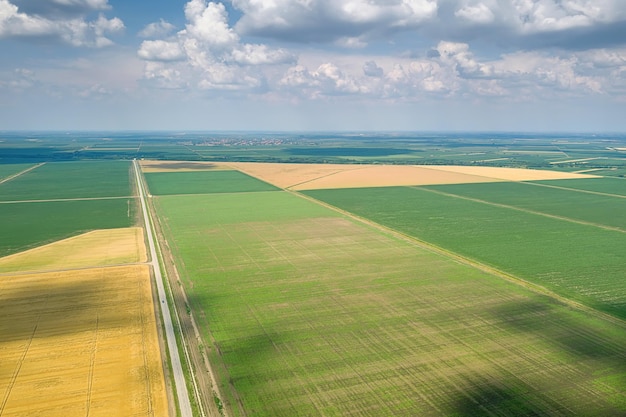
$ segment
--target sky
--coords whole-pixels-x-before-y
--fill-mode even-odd
[[[217,1],[195,0],[0,0],[0,130],[160,130],[373,131],[501,131],[626,132],[626,0],[241,0]]]

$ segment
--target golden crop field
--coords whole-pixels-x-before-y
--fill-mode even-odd
[[[551,179],[586,178],[593,176],[572,173],[512,168],[463,166],[450,166],[382,165],[314,164],[253,163],[240,162],[238,163],[216,163],[234,168],[279,187],[299,190],[396,186],[476,183],[510,181],[521,181]]]
[[[0,416],[164,416],[169,414],[151,288],[149,267],[143,264],[102,267],[97,264],[111,262],[111,253],[105,251],[94,257],[86,256],[84,261],[98,267],[86,268],[78,261],[79,254],[73,251],[80,249],[88,255],[117,242],[133,240],[135,244],[125,246],[127,255],[114,259],[135,262],[146,259],[140,228],[92,233],[69,239],[39,249],[50,262],[35,262],[37,249],[23,254],[5,258],[0,263],[18,269],[20,260],[27,267],[50,269],[60,267],[63,263],[61,254],[65,253],[73,269],[56,271],[4,274],[0,275]],[[87,246],[75,245],[78,240]],[[54,259],[53,252],[61,258]]]
[[[97,230],[12,255],[0,258],[0,273],[24,271],[65,269],[145,262],[146,258],[146,251],[143,236],[143,229],[138,227]]]

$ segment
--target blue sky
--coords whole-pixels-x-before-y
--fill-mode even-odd
[[[231,0],[222,2],[165,0],[0,0],[0,130],[120,130],[333,130],[626,131],[626,2],[622,0]]]

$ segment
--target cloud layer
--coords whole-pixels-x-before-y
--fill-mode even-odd
[[[363,46],[367,42],[402,31],[416,31],[425,36],[453,39],[483,38],[509,42],[516,45],[567,46],[575,49],[583,38],[587,39],[595,37],[598,43],[609,40],[620,43],[626,43],[626,31],[618,29],[626,24],[626,3],[620,0],[372,0],[231,0],[232,5],[244,14],[235,27],[239,33],[292,42],[334,42],[341,45]]]
[[[244,13],[231,28],[225,6],[221,3],[192,0],[185,5],[186,27],[172,37],[143,41],[137,55],[147,62],[145,78],[163,88],[244,91],[271,96],[273,100],[304,100],[351,96],[392,102],[450,98],[524,100],[592,95],[620,94],[625,89],[626,48],[581,48],[574,52],[565,48],[507,48],[495,56],[485,57],[473,50],[470,43],[454,40],[464,31],[479,28],[487,33],[514,34],[528,43],[540,33],[545,35],[616,24],[626,8],[613,0],[537,0],[485,1],[463,0],[394,0],[390,1],[340,0],[232,0],[233,5]],[[433,35],[430,49],[405,54],[385,55],[365,47],[368,42],[382,39],[395,31],[429,31],[436,21],[449,19],[453,24],[443,25],[450,34],[450,40]],[[290,51],[269,46],[276,37],[287,40],[358,45],[363,47],[359,53],[323,52],[299,49],[291,42]],[[241,36],[252,34],[266,38],[267,44],[244,43]]]
[[[108,19],[101,13],[95,20],[87,20],[86,15],[91,12],[106,10],[110,8],[106,0],[58,0],[17,1],[13,3],[8,0],[0,0],[0,38],[55,38],[74,46],[89,47],[102,47],[112,45],[112,40],[107,36],[122,32],[124,28],[123,21],[116,17]]]
[[[70,97],[81,103],[110,102],[115,110],[120,103],[163,103],[164,108],[192,102],[221,108],[216,103],[231,103],[234,109],[257,106],[260,121],[271,107],[316,109],[340,120],[343,108],[357,119],[363,115],[358,106],[390,109],[419,107],[436,118],[449,107],[473,109],[500,109],[514,120],[517,109],[552,109],[548,103],[579,103],[579,115],[588,103],[604,103],[605,109],[589,104],[589,110],[604,117],[626,107],[626,0],[188,0],[178,10],[168,2],[167,13],[160,14],[159,5],[143,1],[126,3],[118,10],[107,0],[0,0],[0,51],[6,59],[0,61],[0,104],[9,108],[21,98],[37,101],[44,95],[62,103]],[[122,11],[130,14],[122,16],[129,27],[117,16]],[[389,110],[387,114],[394,118],[397,112]],[[2,42],[13,38],[20,42]]]

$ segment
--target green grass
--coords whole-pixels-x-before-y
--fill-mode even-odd
[[[435,190],[446,193],[519,208],[580,221],[589,222],[610,227],[616,227],[626,231],[626,198],[594,194],[571,189],[552,188],[550,181],[542,184],[548,186],[539,186],[534,183],[524,183],[504,182],[502,183],[466,184],[454,185],[428,186],[423,188]],[[597,185],[601,188],[601,184]]]
[[[38,246],[94,229],[101,229],[125,227],[130,227],[134,223],[135,209],[134,202],[129,199],[115,199],[111,200],[73,201],[65,201],[38,203],[22,203],[0,204],[0,257]]]
[[[418,188],[391,187],[374,189],[322,190],[311,191],[306,194],[394,229],[481,262],[548,288],[560,294],[622,318],[626,318],[626,283],[624,279],[626,234],[500,207],[437,194]]]
[[[5,201],[36,200],[105,197],[128,196],[132,194],[129,178],[130,161],[94,161],[92,162],[68,162],[48,163],[5,183],[0,185],[0,200]]]
[[[10,176],[18,173],[32,166],[32,164],[0,164],[0,180],[4,179]]]
[[[626,388],[626,335],[622,328],[566,307],[519,286],[389,236],[283,191],[251,194],[222,194],[156,197],[154,201],[168,241],[174,253],[194,316],[198,321],[228,407],[234,416],[289,417],[320,415],[328,416],[557,415],[571,409],[582,415],[618,415],[626,413],[626,405],[618,400]]]
[[[156,195],[191,194],[226,193],[247,192],[270,191],[278,190],[276,187],[237,171],[225,171],[172,172],[168,172],[146,173],[145,175],[151,194]]]

